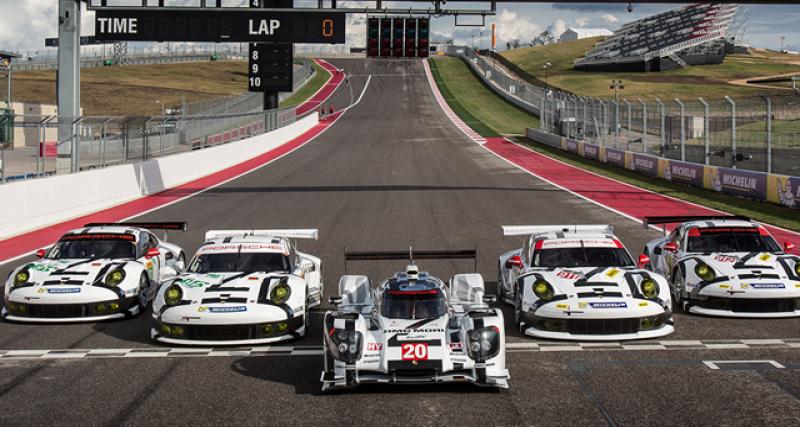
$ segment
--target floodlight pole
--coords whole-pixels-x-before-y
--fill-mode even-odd
[[[75,144],[64,142],[74,137],[72,122],[80,116],[80,45],[81,11],[80,2],[73,0],[59,0],[59,9],[58,18],[59,28],[57,100],[59,116],[56,169],[56,173],[69,173],[77,163],[77,153],[71,150]]]

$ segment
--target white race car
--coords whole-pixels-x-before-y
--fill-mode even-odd
[[[339,282],[339,296],[331,299],[337,310],[326,312],[324,320],[324,343],[325,361],[321,379],[324,390],[347,388],[366,383],[425,383],[463,381],[483,386],[508,388],[509,374],[505,366],[505,338],[502,312],[487,305],[495,300],[493,296],[484,297],[484,279],[478,274],[456,274],[446,286],[440,279],[418,270],[413,260],[406,270],[386,279],[374,290],[368,277],[357,275],[344,275]],[[345,260],[408,260],[408,252],[351,252],[345,254]],[[461,251],[432,251],[414,252],[413,256],[422,259],[475,258],[475,250]]]
[[[83,228],[67,232],[49,250],[41,249],[36,253],[40,260],[25,264],[12,271],[5,284],[5,306],[1,312],[5,320],[29,322],[87,322],[134,316],[141,312],[152,301],[159,282],[180,273],[185,268],[185,256],[183,250],[156,237],[150,230],[186,230],[186,223],[151,222],[143,223],[88,224]]]
[[[514,307],[514,322],[524,334],[541,338],[592,341],[604,341],[652,338],[667,335],[674,331],[669,290],[665,278],[640,268],[650,260],[640,255],[638,269],[610,225],[503,226],[504,236],[528,235],[522,248],[503,254],[499,259],[498,297]]]
[[[794,247],[791,243],[785,243],[782,249],[764,227],[743,217],[717,216],[713,217],[645,217],[645,225],[680,223],[669,235],[649,242],[644,250],[651,258],[650,269],[669,278],[675,304],[687,312],[714,316],[759,318],[794,317],[800,316],[800,257],[788,254]]]
[[[162,284],[153,305],[154,327],[151,331],[151,337],[159,342],[189,345],[245,345],[278,342],[304,336],[307,330],[309,308],[320,304],[323,288],[320,259],[298,251],[290,239],[317,239],[318,231],[314,229],[302,230],[213,230],[206,233],[206,240],[191,261],[186,273]]]

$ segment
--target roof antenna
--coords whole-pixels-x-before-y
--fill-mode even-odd
[[[413,256],[413,246],[410,246],[409,249],[409,259],[410,265],[415,265],[414,259]]]

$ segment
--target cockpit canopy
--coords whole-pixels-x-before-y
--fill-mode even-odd
[[[401,273],[389,280],[381,298],[381,314],[387,318],[412,320],[438,318],[447,313],[446,298],[441,283],[436,279],[424,273],[410,275]]]

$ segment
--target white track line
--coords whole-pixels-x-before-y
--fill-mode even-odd
[[[211,347],[199,348],[183,347],[179,348],[155,347],[121,349],[117,348],[103,349],[51,349],[29,350],[0,350],[0,363],[17,360],[84,359],[155,358],[196,357],[254,357],[277,356],[293,357],[300,356],[323,356],[323,346],[260,346],[258,347]],[[535,352],[591,352],[614,351],[699,351],[776,349],[797,350],[800,339],[770,339],[768,344],[751,344],[754,340],[746,339],[731,339],[729,340],[712,340],[702,341],[670,340],[627,343],[623,342],[562,342],[550,341],[506,342],[506,350],[510,353]],[[749,361],[735,361],[739,363],[749,363]],[[768,340],[755,340],[764,342]]]
[[[342,118],[348,109],[343,109],[336,118],[321,131],[304,143],[285,153],[269,161],[228,179],[172,201],[122,219],[116,222],[125,222],[156,211],[188,199],[228,183],[260,169],[310,144],[327,131],[340,119]],[[34,255],[36,250],[4,260],[0,261],[0,266],[13,262],[26,257]],[[341,83],[331,94],[329,98],[341,87]],[[85,215],[91,215],[96,212],[92,212]],[[277,147],[272,150],[280,148],[281,147]],[[150,197],[155,195],[144,196]],[[258,156],[268,153],[266,152]],[[166,191],[172,190],[168,188]],[[107,209],[114,209],[112,207]]]

